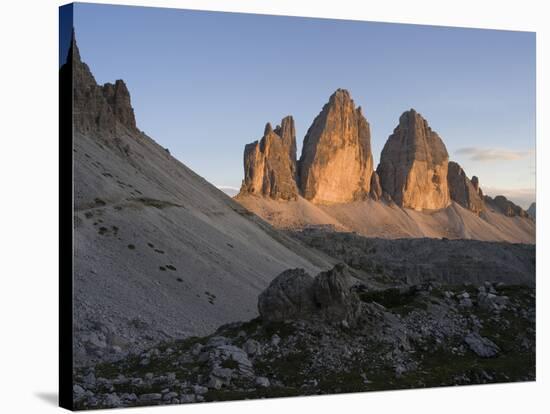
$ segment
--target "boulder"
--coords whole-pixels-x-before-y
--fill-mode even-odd
[[[331,321],[339,322],[342,321],[353,322],[357,316],[360,307],[359,300],[356,294],[351,291],[351,279],[346,265],[342,264],[338,264],[333,268],[325,272],[321,272],[315,279],[312,288],[315,301],[318,308],[325,318]]]
[[[296,319],[311,313],[315,306],[312,293],[313,278],[302,269],[288,269],[276,277],[264,291],[259,295],[258,304],[259,313],[263,320],[268,321],[282,321],[288,319]]]
[[[447,207],[451,200],[447,183],[448,161],[448,154],[445,146],[439,135],[430,128],[426,120],[412,108],[401,115],[398,125],[388,139],[382,151],[380,162],[377,171],[383,192],[387,193],[395,203],[400,206],[417,210],[428,209],[434,210]]]
[[[319,273],[314,279],[301,269],[291,269],[284,272],[275,278],[266,290],[259,295],[258,307],[261,318],[265,321],[274,321],[320,319],[330,322],[340,322],[345,321],[349,324],[354,322],[360,309],[360,302],[358,296],[351,289],[351,280],[346,264],[337,264],[333,269]]]
[[[370,128],[369,124],[363,115],[360,107],[356,108],[349,92],[343,89],[338,89],[324,106],[321,112],[314,120],[305,137],[299,164],[299,186],[302,194],[307,200],[320,204],[343,203],[363,199],[369,195],[373,165],[370,137]]]
[[[480,336],[478,333],[472,332],[467,334],[464,341],[473,352],[480,357],[484,358],[488,358],[496,356],[500,350],[497,345],[487,338]]]

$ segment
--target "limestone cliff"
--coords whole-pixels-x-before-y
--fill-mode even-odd
[[[348,91],[339,88],[331,97],[320,113],[314,120],[305,137],[299,164],[299,186],[303,196],[310,201],[320,204],[343,203],[365,198],[369,194],[373,169],[373,163],[370,139],[370,127],[359,106],[357,109]]]
[[[73,32],[71,43],[67,59],[72,63],[73,93],[73,124],[76,131],[87,134],[98,135],[106,139],[118,136],[127,132],[138,132],[133,109],[131,105],[129,92],[123,80],[118,80],[113,84],[98,85],[87,64],[82,61],[75,37]],[[66,76],[72,76],[68,72]]]
[[[448,165],[448,183],[451,199],[466,208],[477,214],[481,213],[485,208],[482,194],[477,177],[473,176],[471,181],[458,163],[450,161]]]
[[[296,199],[298,192],[296,181],[296,145],[294,121],[290,115],[281,120],[281,124],[273,130],[270,124],[266,125],[263,137],[259,140],[245,146],[244,157],[244,164],[245,176],[241,189],[241,194],[255,194],[269,197],[275,199],[291,200]]]
[[[382,151],[380,163],[377,169],[383,191],[389,195],[394,202],[400,206],[417,210],[428,209],[439,209],[447,207],[450,203],[450,196],[447,183],[448,161],[448,154],[443,142],[436,132],[432,131],[425,119],[412,108],[401,115],[398,125],[388,139]]]

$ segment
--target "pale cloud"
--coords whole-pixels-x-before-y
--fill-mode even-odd
[[[470,160],[477,161],[489,161],[512,160],[517,160],[525,158],[535,152],[533,150],[525,151],[519,151],[497,148],[468,147],[467,147],[461,148],[455,151],[455,153],[467,156]]]

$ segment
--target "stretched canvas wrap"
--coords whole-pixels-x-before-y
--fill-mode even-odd
[[[92,409],[494,383],[535,380],[535,33],[77,3],[60,7],[60,182],[61,188],[60,327],[60,402],[69,409]]]

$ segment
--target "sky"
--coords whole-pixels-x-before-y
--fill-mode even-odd
[[[217,186],[239,188],[243,177],[243,152],[245,144],[261,138],[266,121],[276,125],[287,114],[295,118],[299,154],[306,131],[336,88],[348,89],[370,123],[373,155],[377,166],[383,145],[395,127],[402,112],[413,107],[424,116],[446,144],[451,159],[461,164],[468,176],[477,175],[486,194],[503,194],[526,208],[535,198],[535,33],[276,16],[76,3],[74,10],[74,26],[82,58],[90,67],[99,84],[123,78],[129,88],[138,127],[170,151],[178,159]],[[65,46],[61,45],[60,56],[66,56]]]

